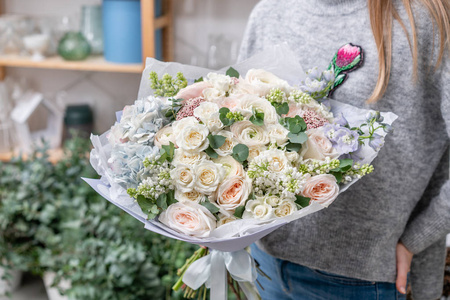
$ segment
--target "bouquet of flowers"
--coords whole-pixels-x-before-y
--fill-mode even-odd
[[[206,255],[206,249],[200,250],[181,272],[181,280],[194,290],[206,283],[216,289],[214,295],[224,298],[225,266],[237,281],[254,281],[256,276],[254,263],[242,249],[286,223],[305,216],[331,205],[338,195],[356,181],[373,171],[372,161],[384,143],[384,136],[391,131],[395,115],[356,108],[327,98],[362,61],[362,49],[349,43],[338,51],[327,70],[310,69],[304,76],[291,51],[283,44],[226,71],[213,72],[199,68],[170,63],[161,63],[149,58],[142,80],[139,99],[117,115],[117,123],[103,136],[92,136],[93,148],[90,162],[102,177],[100,181],[86,180],[103,196],[144,223],[146,228],[164,235],[215,249],[207,258],[196,260]]]

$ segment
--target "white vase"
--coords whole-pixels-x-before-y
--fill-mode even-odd
[[[58,288],[54,287],[52,287],[53,282],[56,275],[54,272],[47,272],[43,274],[43,279],[47,294],[49,300],[68,300],[68,298],[67,297],[60,294]],[[71,286],[70,282],[66,280],[61,280],[58,285],[62,290],[64,290],[70,288]]]
[[[15,270],[9,271],[11,273],[12,277],[10,281],[6,281],[1,279],[3,276],[5,272],[3,268],[0,268],[0,295],[4,295],[7,292],[12,292],[16,290],[19,286],[21,282],[22,276],[22,271]]]

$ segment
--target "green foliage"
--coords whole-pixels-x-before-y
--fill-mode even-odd
[[[339,167],[338,167],[331,170],[330,173],[331,174],[336,177],[337,183],[339,183],[342,181],[343,177],[347,171],[348,172],[352,168],[354,161],[351,159],[343,159],[338,161],[340,162]]]
[[[176,95],[181,89],[187,87],[187,81],[183,74],[180,72],[177,73],[175,78],[168,74],[164,74],[160,80],[156,72],[150,72],[150,83],[152,90],[153,88],[155,96],[168,97],[172,97]]]
[[[301,195],[297,195],[295,196],[296,198],[295,203],[301,207],[301,208],[305,208],[305,207],[309,206],[310,202],[311,199],[307,197],[299,196]]]
[[[259,126],[263,126],[264,124],[264,112],[259,112],[255,111],[252,116],[251,116],[249,120],[255,125]]]
[[[212,149],[217,149],[221,147],[225,143],[226,139],[227,138],[221,135],[211,135],[211,134],[206,137],[208,138],[210,147],[214,148]]]
[[[280,119],[279,123],[291,132],[288,133],[289,142],[286,147],[286,150],[290,151],[297,152],[302,148],[302,144],[306,142],[308,137],[305,131],[307,130],[307,125],[305,121],[298,115],[293,118],[288,117]]]
[[[105,299],[181,299],[181,294],[170,290],[177,279],[176,272],[195,249],[193,245],[160,236],[145,229],[141,223],[111,204],[96,193],[92,188],[82,181],[81,177],[95,178],[96,174],[90,165],[87,156],[89,141],[77,138],[67,142],[63,159],[55,165],[49,163],[45,147],[35,151],[27,161],[16,157],[9,163],[0,165],[0,264],[10,269],[19,269],[40,274],[46,271],[53,271],[57,273],[55,284],[61,279],[70,280],[72,287],[65,293],[72,299],[94,300]],[[173,197],[168,193],[166,197],[161,205],[170,205]]]
[[[239,78],[240,75],[238,71],[231,67],[226,71],[226,75],[231,76],[229,77]]]
[[[249,149],[246,145],[242,144],[237,144],[233,149],[232,157],[238,161],[238,162],[243,163],[248,158],[249,154]]]

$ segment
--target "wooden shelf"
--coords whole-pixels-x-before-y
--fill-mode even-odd
[[[50,149],[48,150],[49,160],[51,163],[55,164],[60,160],[62,159],[64,152],[62,148],[59,148],[55,149]],[[9,152],[7,153],[0,153],[0,161],[4,162],[8,162],[14,157],[18,155],[18,153]],[[27,155],[22,155],[23,159],[27,159]]]
[[[102,56],[92,56],[82,61],[67,61],[58,56],[47,58],[41,61],[34,61],[29,57],[8,55],[4,55],[0,57],[0,65],[4,66],[13,67],[36,68],[70,70],[105,72],[137,73],[141,73],[143,69],[143,65],[139,63],[137,64],[120,64],[107,62]]]

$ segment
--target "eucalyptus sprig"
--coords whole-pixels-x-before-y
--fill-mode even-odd
[[[290,151],[297,152],[302,148],[302,144],[307,141],[308,137],[306,133],[307,127],[306,122],[298,115],[293,118],[288,117],[280,119],[279,123],[286,128],[289,132],[288,134],[289,142],[286,146],[286,150]]]

